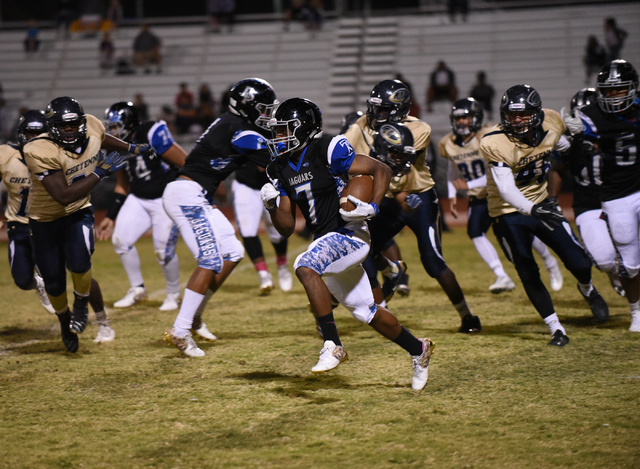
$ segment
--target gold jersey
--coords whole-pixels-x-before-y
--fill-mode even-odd
[[[490,169],[492,164],[502,164],[511,168],[517,188],[530,202],[539,203],[547,197],[547,173],[550,167],[550,156],[556,145],[565,131],[565,125],[558,112],[548,109],[543,109],[544,115],[542,126],[542,141],[538,146],[534,147],[510,139],[501,129],[499,124],[489,130],[481,141],[480,149],[487,165],[487,185],[489,212],[490,216],[495,217],[517,211],[514,207],[503,200],[500,195]]]
[[[426,161],[427,153],[430,141],[431,128],[427,123],[412,116],[408,116],[401,122],[411,130],[414,140],[414,147],[418,155],[415,163],[408,174],[401,177],[392,177],[386,197],[394,198],[394,193],[406,191],[413,193],[419,193],[431,189],[435,184]],[[344,134],[357,153],[368,155],[372,154],[375,131],[371,130],[367,124],[367,119],[366,115],[359,118]]]
[[[96,166],[101,146],[105,136],[105,128],[101,121],[94,116],[86,115],[87,123],[87,142],[83,152],[81,148],[79,153],[65,150],[56,144],[48,137],[39,137],[28,142],[24,149],[25,158],[32,176],[32,189],[29,195],[28,205],[29,217],[39,221],[51,221],[71,214],[79,210],[90,206],[90,194],[66,206],[61,205],[53,199],[41,182],[44,177],[58,171],[63,171],[68,185],[80,178],[86,177],[92,173]]]
[[[474,137],[462,146],[456,144],[456,135],[452,132],[441,139],[439,143],[439,152],[442,157],[450,160],[456,168],[461,178],[468,182],[478,179],[486,174],[486,166],[483,158],[480,152],[480,142],[487,129],[483,128],[474,135]],[[468,189],[468,195],[478,198],[483,199],[487,197],[487,190],[485,186]]]
[[[26,163],[18,147],[13,145],[6,144],[0,146],[0,173],[2,176],[2,181],[6,187],[8,192],[8,198],[5,212],[5,216],[8,222],[28,223],[27,208],[28,197],[31,186],[29,171]]]

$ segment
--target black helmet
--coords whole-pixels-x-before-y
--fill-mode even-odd
[[[272,117],[273,111],[278,102],[274,90],[268,82],[259,78],[248,78],[239,82],[231,88],[229,100],[229,109],[232,113],[240,116],[249,123],[254,124],[264,129],[268,129],[267,124]]]
[[[483,120],[483,110],[474,98],[469,97],[457,101],[453,104],[450,119],[451,126],[454,134],[459,137],[465,137],[471,133],[476,132],[482,128]],[[456,119],[461,117],[471,117],[471,123],[468,125],[456,125]]]
[[[374,86],[367,102],[367,124],[371,129],[375,130],[384,123],[389,122],[400,122],[408,115],[411,104],[411,93],[409,89],[405,84],[398,80],[384,80]]]
[[[140,124],[139,110],[130,102],[117,102],[105,110],[104,124],[108,133],[123,140],[125,140],[134,134]]]
[[[43,111],[39,110],[29,110],[20,117],[16,131],[20,147],[23,147],[30,139],[39,134],[48,132],[48,126]]]
[[[506,91],[502,98],[500,106],[500,116],[502,129],[509,135],[518,138],[525,136],[528,132],[533,131],[542,125],[543,117],[541,98],[536,90],[530,86],[525,84],[513,86]],[[512,123],[508,114],[512,112],[526,112],[530,113],[530,118],[528,122],[522,123]]]
[[[67,150],[72,150],[83,145],[87,139],[86,135],[87,131],[86,117],[83,109],[79,102],[73,98],[67,97],[59,97],[51,101],[48,105],[45,111],[45,116],[49,129],[49,134],[54,141],[63,148]],[[64,130],[69,126],[75,127],[75,129],[69,130]]]
[[[353,111],[343,116],[341,124],[342,126],[339,134],[344,134],[348,129],[352,125],[361,117],[364,115],[362,111]]]
[[[601,68],[597,76],[596,89],[598,104],[603,111],[609,113],[618,113],[626,110],[634,103],[636,96],[639,81],[637,72],[631,64],[624,60],[614,60]],[[609,93],[615,90],[625,90],[625,94],[620,96],[609,96]]]
[[[303,98],[291,98],[280,104],[269,124],[272,134],[272,139],[268,141],[268,147],[273,159],[281,155],[288,156],[294,151],[300,151],[313,139],[319,138],[322,134],[322,115],[320,109],[312,102]]]
[[[597,98],[597,93],[595,88],[583,88],[574,95],[571,100],[571,110],[578,109],[585,106],[596,102]]]
[[[417,157],[416,149],[413,147],[414,141],[412,133],[410,129],[401,123],[385,123],[380,126],[379,130],[374,139],[374,152],[376,158],[390,166],[393,172],[394,176],[399,177],[408,173],[415,162]]]

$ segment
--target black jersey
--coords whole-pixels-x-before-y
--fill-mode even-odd
[[[640,191],[640,154],[638,150],[640,146],[640,108],[637,103],[626,113],[624,117],[602,111],[596,102],[583,107],[579,111],[585,128],[584,133],[584,139],[597,145],[599,154],[602,158],[602,171],[601,200],[606,201],[622,198],[634,193]]]
[[[162,159],[161,155],[167,151],[174,143],[173,137],[164,121],[148,121],[141,124],[131,139],[132,143],[141,144],[149,144],[154,148],[155,152],[130,157],[125,168],[129,178],[130,192],[139,198],[148,199],[154,199],[162,197],[165,186],[176,178],[178,169]]]
[[[268,183],[269,181],[265,171],[260,169],[260,167],[253,163],[249,162],[237,169],[236,174],[236,180],[241,183],[255,190],[260,190],[264,184]]]
[[[248,123],[239,116],[226,112],[213,122],[201,136],[187,158],[185,164],[179,173],[199,183],[207,192],[209,197],[213,196],[219,184],[232,173],[249,161],[265,167],[270,163],[270,156],[266,143],[266,132],[254,125]]]
[[[277,180],[277,187],[281,195],[289,197],[291,203],[297,205],[306,220],[306,225],[316,238],[333,231],[348,233],[352,231],[345,228],[346,223],[342,218],[339,212],[340,206],[340,195],[345,184],[346,176],[355,156],[355,152],[346,138],[342,134],[334,137],[326,136],[316,140],[312,140],[302,152],[299,161],[295,162],[280,157],[267,168],[268,177],[273,182]]]

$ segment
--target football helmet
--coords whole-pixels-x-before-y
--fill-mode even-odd
[[[231,113],[238,115],[248,122],[264,129],[268,130],[268,123],[272,116],[274,109],[278,103],[275,92],[268,82],[259,78],[249,78],[240,81],[230,89],[229,108]]]
[[[272,133],[272,139],[268,140],[268,147],[273,159],[279,156],[288,156],[294,151],[300,151],[312,140],[322,136],[322,115],[320,109],[312,102],[303,98],[291,98],[281,103],[269,123],[269,127]]]
[[[84,144],[87,138],[87,128],[86,117],[83,108],[79,102],[73,98],[69,97],[59,97],[51,101],[48,105],[45,111],[45,118],[49,127],[49,134],[54,141],[63,148],[67,150],[72,150]]]
[[[597,98],[597,93],[595,88],[584,88],[579,91],[572,97],[570,106],[572,111],[596,102]]]
[[[42,133],[48,132],[48,126],[43,111],[39,110],[29,110],[20,117],[16,131],[20,147],[22,147],[32,138]]]
[[[457,101],[453,104],[451,113],[450,114],[450,121],[453,132],[457,137],[465,137],[474,132],[476,132],[482,128],[484,114],[482,109],[478,103],[474,98],[469,97]],[[456,123],[456,118],[460,118],[462,117],[470,117],[471,119],[470,124],[466,124]]]
[[[635,100],[639,81],[637,72],[633,66],[628,62],[624,60],[615,60],[603,66],[598,73],[596,85],[596,94],[598,103],[603,112],[610,113],[617,113],[622,112],[632,106]]]
[[[537,91],[529,85],[521,84],[509,88],[503,95],[500,106],[500,123],[504,131],[510,136],[520,138],[537,129],[542,125],[543,119],[542,104],[541,99]],[[518,115],[514,115],[515,112],[523,114]]]
[[[400,177],[408,173],[415,162],[417,158],[417,153],[414,147],[414,141],[412,133],[410,129],[401,123],[385,123],[380,126],[379,130],[374,139],[374,153],[376,158],[385,163],[391,168],[395,177]]]
[[[342,126],[339,134],[344,134],[348,129],[352,125],[361,117],[365,114],[361,111],[353,111],[343,116],[341,123]]]
[[[134,134],[140,124],[139,110],[130,102],[117,102],[105,110],[104,124],[108,133],[125,141]]]
[[[387,122],[401,122],[403,118],[407,116],[409,112],[411,104],[411,93],[406,85],[398,80],[384,80],[374,86],[367,102],[367,124],[372,130],[376,130],[383,124]]]

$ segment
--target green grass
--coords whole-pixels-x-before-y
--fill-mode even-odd
[[[118,337],[110,344],[94,345],[96,326],[91,324],[82,336],[79,353],[65,353],[56,319],[41,308],[34,292],[22,292],[13,285],[5,256],[1,259],[0,306],[0,466],[9,468],[76,467],[242,468],[247,467],[302,468],[440,467],[445,468],[640,467],[640,335],[627,332],[630,318],[625,300],[615,294],[604,275],[594,271],[595,283],[610,304],[611,321],[596,325],[570,274],[564,268],[565,286],[551,295],[572,342],[562,349],[547,346],[549,332],[527,299],[518,281],[516,291],[495,296],[486,289],[494,280],[461,227],[444,236],[445,257],[459,279],[473,312],[481,317],[484,331],[475,337],[457,334],[460,319],[435,281],[429,278],[419,264],[414,235],[405,231],[397,238],[409,267],[411,296],[392,300],[390,306],[402,323],[419,336],[429,336],[437,343],[426,388],[418,394],[410,389],[411,366],[407,353],[355,320],[342,307],[336,310],[338,327],[351,359],[327,375],[315,376],[311,373],[321,347],[303,289],[296,280],[292,293],[275,292],[268,298],[259,298],[257,276],[246,258],[209,305],[204,319],[220,340],[214,344],[203,343],[205,358],[187,359],[162,342],[162,333],[172,325],[176,312],[160,312],[163,281],[149,238],[139,242],[146,285],[155,295],[140,306],[109,312]],[[122,297],[129,285],[110,243],[98,243],[94,260],[94,276],[100,281],[108,306]],[[183,283],[195,266],[183,243],[179,246]],[[294,235],[290,250],[297,255],[306,244]],[[514,267],[505,265],[515,280]]]

